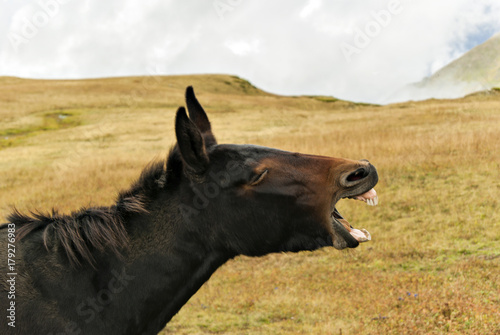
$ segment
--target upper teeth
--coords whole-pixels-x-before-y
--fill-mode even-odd
[[[370,199],[366,199],[364,200],[367,204],[371,206],[375,206],[378,205],[378,196],[374,196],[376,197]]]
[[[376,206],[378,203],[378,196],[375,190],[373,189],[371,189],[371,190],[363,194],[356,196],[356,199],[366,202],[368,205],[372,206]]]

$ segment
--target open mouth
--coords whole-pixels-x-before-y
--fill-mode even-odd
[[[334,229],[345,241],[347,245],[346,246],[350,248],[358,247],[359,243],[366,242],[371,240],[371,236],[369,232],[365,229],[357,229],[352,226],[339,212],[335,207],[332,213],[331,213]],[[348,198],[359,200],[364,202],[370,206],[376,206],[378,203],[378,197],[376,192],[373,188],[368,191],[362,194],[354,196],[349,196]],[[343,247],[339,245],[340,250]]]

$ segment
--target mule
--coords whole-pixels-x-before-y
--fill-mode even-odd
[[[145,168],[136,182],[127,190],[120,192],[114,206],[84,208],[67,215],[56,212],[23,214],[15,210],[8,218],[8,223],[0,229],[1,260],[0,265],[0,291],[2,316],[0,334],[157,334],[219,266],[238,255],[257,256],[280,252],[294,252],[332,246],[337,249],[354,248],[371,237],[367,231],[353,228],[334,207],[341,198],[354,198],[375,206],[378,199],[373,188],[378,180],[377,169],[366,160],[352,160],[296,153],[254,145],[218,144],[212,132],[210,122],[191,86],[186,91],[187,114],[184,107],[178,109],[175,122],[176,143],[165,160],[154,161]]]

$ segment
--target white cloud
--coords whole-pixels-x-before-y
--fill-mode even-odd
[[[228,40],[223,44],[228,48],[236,55],[241,56],[245,56],[252,53],[259,53],[260,51],[260,41],[257,39],[254,39],[250,40]]]
[[[9,40],[9,34],[16,33],[22,35],[27,20],[32,20],[34,14],[41,11],[41,4],[48,6],[63,0],[21,0],[0,4],[0,75],[46,78],[73,78],[132,75],[158,73],[167,74],[194,73],[229,73],[241,76],[268,91],[283,94],[320,94],[358,101],[380,102],[404,85],[418,81],[465,52],[468,39],[483,30],[500,31],[500,3],[496,0],[442,0],[400,1],[401,13],[390,15],[390,22],[383,21],[394,0],[307,1],[291,0],[286,2],[217,0],[226,6],[223,12],[215,8],[213,2],[160,0],[140,2],[130,0],[86,1],[66,0],[60,3],[57,14],[52,17],[25,43],[21,43],[16,51]],[[341,46],[349,43],[358,49],[348,62]],[[359,31],[370,36],[365,46],[362,42]]]
[[[323,0],[309,0],[307,4],[303,8],[300,12],[299,16],[302,18],[305,18],[315,11],[321,7],[322,1]]]

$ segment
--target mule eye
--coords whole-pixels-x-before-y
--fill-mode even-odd
[[[265,170],[259,174],[254,176],[250,181],[250,185],[253,186],[257,185],[258,184],[264,179],[268,172],[268,170]]]

